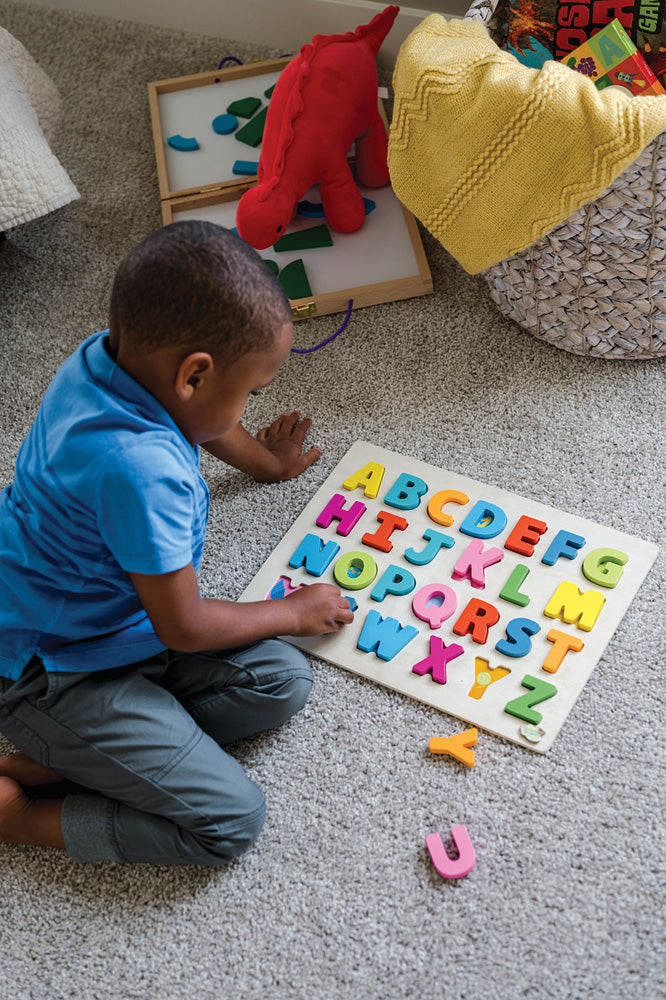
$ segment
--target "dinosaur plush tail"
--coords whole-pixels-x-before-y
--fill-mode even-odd
[[[390,30],[400,9],[399,6],[391,5],[375,16],[369,24],[358,27],[354,34],[360,39],[366,41],[376,56],[383,42]]]

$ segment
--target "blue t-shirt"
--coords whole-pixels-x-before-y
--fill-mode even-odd
[[[19,452],[13,483],[0,493],[0,674],[15,680],[34,654],[39,656],[49,671],[92,671],[136,662],[163,649],[131,582],[128,573],[163,574],[201,563],[210,498],[199,468],[199,451],[188,442],[159,401],[116,364],[108,351],[108,330],[88,338],[60,368],[46,392],[34,423]]]

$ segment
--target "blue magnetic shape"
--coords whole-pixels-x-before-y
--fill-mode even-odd
[[[238,120],[235,115],[226,113],[228,114],[221,114],[215,117],[212,122],[212,127],[216,134],[225,135],[232,133],[238,128]]]
[[[370,199],[362,198],[364,203],[366,212],[366,218],[376,207],[376,202]]]
[[[236,160],[232,168],[232,172],[237,175],[252,176],[256,175],[258,170],[258,162],[240,160]]]
[[[357,602],[354,597],[346,596],[350,609],[353,613],[357,610],[358,606]]]
[[[322,203],[317,203],[303,200],[298,203],[298,213],[304,217],[313,218],[320,218],[325,216],[323,205]]]
[[[173,148],[179,151],[194,151],[200,148],[196,138],[192,137],[188,138],[177,134],[167,138],[167,143]]]

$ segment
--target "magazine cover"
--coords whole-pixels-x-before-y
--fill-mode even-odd
[[[509,0],[507,49],[526,65],[540,67],[548,59],[561,59],[584,43],[602,28],[617,18],[639,50],[650,68],[662,85],[666,84],[666,26],[664,22],[665,0],[629,0],[623,3],[614,3],[607,0],[577,0],[571,3],[560,0]]]

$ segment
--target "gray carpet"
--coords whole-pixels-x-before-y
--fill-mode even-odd
[[[0,846],[0,996],[9,1000],[108,1000],[196,998],[200,1000],[444,1000],[572,1000],[621,1000],[664,995],[663,681],[664,467],[665,363],[580,360],[541,343],[497,314],[481,279],[468,277],[427,234],[424,240],[436,287],[431,297],[359,310],[346,331],[326,349],[290,360],[271,389],[254,400],[246,424],[255,429],[296,405],[315,419],[311,437],[325,455],[301,480],[265,488],[211,461],[204,462],[212,493],[211,521],[201,585],[209,595],[236,598],[351,442],[360,437],[659,543],[662,552],[547,757],[536,756],[496,737],[480,733],[474,770],[428,753],[428,738],[460,731],[458,721],[324,663],[315,662],[316,684],[307,708],[282,730],[239,746],[237,754],[268,797],[268,822],[254,850],[218,871],[108,865],[78,866],[56,851]],[[10,481],[16,452],[54,371],[84,336],[103,326],[114,267],[130,246],[161,223],[145,83],[211,69],[228,53],[244,59],[281,54],[227,42],[0,1],[0,23],[21,40],[59,86],[66,112],[56,152],[82,194],[81,201],[11,233],[0,253],[0,483]],[[467,879],[446,883],[436,874],[425,849],[425,836],[464,822],[478,852],[476,868]],[[297,326],[296,344],[310,347],[335,330],[341,318],[332,315]]]

